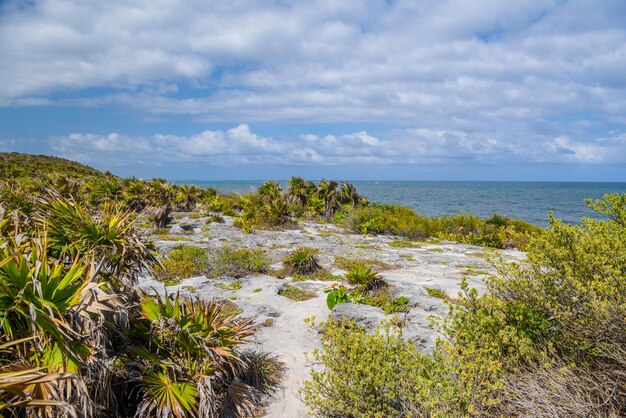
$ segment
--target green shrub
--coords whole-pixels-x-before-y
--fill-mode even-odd
[[[416,214],[413,210],[402,206],[378,204],[374,204],[366,207],[358,207],[351,211],[345,218],[346,225],[355,232],[377,234],[390,234],[404,237],[410,239],[419,239],[431,236],[429,220]]]
[[[360,265],[368,266],[376,270],[384,270],[391,269],[393,266],[380,260],[365,258],[334,256],[334,265],[339,268],[348,271]]]
[[[387,314],[402,312],[407,312],[410,310],[409,299],[403,296],[398,297],[394,297],[393,293],[387,288],[382,288],[372,294],[366,294],[360,298],[359,303],[375,306],[380,308]]]
[[[346,274],[346,278],[349,283],[356,286],[362,292],[381,287],[385,284],[381,277],[370,267],[363,265],[356,265]]]
[[[283,260],[284,271],[288,274],[293,274],[306,275],[314,273],[321,268],[316,258],[317,250],[306,247],[298,247]]]
[[[393,417],[408,416],[412,413],[416,416],[428,416],[427,412],[433,409],[422,405],[432,403],[429,389],[434,387],[428,378],[437,375],[437,362],[427,356],[420,355],[412,344],[401,339],[397,328],[389,322],[378,329],[374,335],[367,334],[350,322],[328,321],[322,328],[322,348],[314,350],[311,355],[313,362],[323,364],[326,368],[312,370],[310,380],[304,382],[300,390],[305,402],[314,415],[328,417]]]
[[[206,269],[208,254],[207,250],[202,248],[184,245],[175,245],[172,249],[161,261],[163,269],[156,269],[156,277],[163,281],[168,281],[196,276],[203,274]]]
[[[207,276],[215,278],[218,277],[230,277],[239,278],[254,273],[267,273],[270,263],[269,257],[260,249],[235,249],[229,246],[225,246],[214,249],[209,253],[207,267]]]

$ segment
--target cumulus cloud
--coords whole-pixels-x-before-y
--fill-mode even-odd
[[[68,143],[91,150],[102,146],[103,152],[122,153],[129,149],[158,154],[166,151],[173,158],[203,158],[253,162],[263,154],[277,161],[343,161],[351,156],[354,161],[449,160],[497,161],[624,162],[625,144],[615,132],[626,131],[626,3],[622,0],[591,2],[584,0],[539,0],[518,2],[445,0],[344,0],[252,2],[236,0],[226,2],[153,0],[86,2],[8,0],[0,5],[0,106],[84,106],[123,109],[157,117],[186,117],[188,121],[207,123],[369,123],[390,128],[380,138],[357,130],[351,135],[310,136],[305,131],[291,138],[262,138],[243,125],[229,131],[207,131],[191,137],[168,136],[140,137],[75,135],[60,139],[58,146]]]
[[[516,162],[528,163],[547,162],[612,163],[625,158],[623,150],[626,143],[626,133],[614,133],[613,137],[600,138],[590,144],[577,142],[567,137],[556,137],[537,144],[537,149],[523,144],[515,145],[493,138],[467,134],[460,131],[431,130],[422,128],[398,130],[386,133],[384,138],[373,136],[363,131],[350,134],[322,136],[307,134],[286,138],[263,137],[253,132],[248,125],[243,124],[224,131],[206,131],[190,136],[163,135],[159,134],[148,137],[133,137],[112,133],[108,135],[76,134],[52,139],[53,150],[62,155],[77,158],[86,163],[95,163],[103,159],[120,165],[141,164],[148,165],[191,162],[201,162],[214,165],[249,164],[300,165],[401,164],[423,164],[463,162],[509,163]]]

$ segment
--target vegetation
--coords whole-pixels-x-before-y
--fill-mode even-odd
[[[271,355],[247,351],[242,348],[254,333],[250,318],[240,318],[230,305],[219,301],[208,302],[166,294],[149,296],[137,291],[134,285],[138,276],[153,273],[172,279],[205,269],[208,259],[205,249],[177,246],[160,262],[135,230],[136,222],[151,208],[189,209],[194,199],[202,198],[196,189],[171,186],[163,181],[145,181],[119,178],[87,169],[83,171],[67,162],[35,158],[34,163],[50,170],[67,170],[78,175],[71,179],[56,173],[3,182],[0,186],[0,375],[0,414],[10,416],[55,417],[59,416],[182,417],[253,416],[261,402],[261,396],[272,390],[282,375],[282,365]],[[31,160],[19,156],[2,165],[3,175],[20,176],[19,162]]]
[[[375,272],[372,268],[365,265],[357,265],[347,272],[346,277],[348,283],[356,287],[359,292],[364,292],[382,287],[384,283],[382,279],[377,272]]]
[[[460,213],[458,215],[428,218],[419,215],[409,208],[400,206],[381,204],[374,204],[354,209],[347,214],[343,221],[349,228],[358,233],[387,234],[398,236],[411,240],[422,239],[433,237],[452,240],[470,244],[498,248],[515,248],[526,249],[531,236],[541,233],[541,229],[529,223],[494,214],[490,218],[483,220],[476,216]],[[392,245],[399,246],[398,241],[394,241]]]
[[[33,155],[14,153],[0,153],[0,181],[18,179],[22,180],[29,179],[38,179],[43,178],[50,173],[72,173],[73,176],[84,178],[89,177],[104,177],[106,175],[88,166],[72,161],[56,157],[40,155]]]
[[[157,270],[157,276],[160,280],[167,281],[182,279],[200,275],[204,273],[207,267],[208,259],[208,251],[202,248],[184,245],[178,245],[173,247],[169,253],[161,260],[161,268]]]
[[[375,335],[368,335],[351,324],[329,322],[324,327],[322,349],[313,352],[313,360],[324,364],[324,369],[314,371],[301,390],[305,400],[315,414],[321,416],[526,416],[615,417],[626,414],[626,329],[623,325],[626,320],[626,195],[607,195],[603,201],[587,203],[608,218],[602,221],[587,219],[579,226],[568,225],[552,218],[546,232],[530,237],[528,259],[521,263],[499,265],[502,276],[489,279],[487,292],[481,296],[464,282],[459,304],[450,306],[450,316],[438,322],[443,336],[431,356],[418,353],[413,345],[400,339],[401,329],[391,324],[384,325]]]
[[[313,249],[305,247],[298,247],[283,260],[283,264],[285,273],[290,274],[308,275],[313,273],[320,269],[321,267],[318,262],[316,257],[317,251]]]
[[[213,249],[209,252],[206,275],[213,278],[222,277],[229,277],[240,278],[253,273],[265,273],[269,270],[270,261],[267,255],[261,249],[235,249],[229,246],[225,246]]]
[[[353,269],[358,266],[365,266],[369,267],[374,270],[379,271],[390,269],[394,266],[379,260],[366,258],[349,257],[335,256],[335,266],[341,269],[348,271]]]
[[[283,285],[280,289],[278,293],[280,295],[288,298],[294,301],[303,301],[311,299],[316,297],[315,292],[299,288],[299,287],[288,285]]]

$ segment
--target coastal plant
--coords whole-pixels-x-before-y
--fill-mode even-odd
[[[380,275],[370,267],[365,265],[359,264],[350,269],[346,274],[346,278],[349,284],[357,287],[358,291],[365,292],[384,286],[384,282]]]
[[[308,275],[314,273],[321,268],[316,256],[318,250],[306,247],[298,247],[289,254],[283,261],[283,266],[286,273],[291,274]]]
[[[294,286],[288,285],[282,285],[277,294],[286,297],[296,302],[308,300],[316,297],[315,292]]]
[[[358,303],[362,298],[362,294],[355,292],[351,292],[346,286],[333,283],[327,288],[323,290],[327,295],[326,304],[331,311],[337,304],[346,303]]]
[[[141,304],[141,313],[137,321],[137,328],[145,332],[135,334],[143,340],[142,346],[134,351],[141,362],[141,375],[143,398],[138,407],[136,416],[163,416],[170,413],[182,417],[193,416],[216,417],[226,412],[239,416],[252,414],[260,392],[253,386],[241,380],[247,370],[248,364],[239,351],[239,347],[248,341],[254,332],[251,318],[243,319],[230,315],[220,303],[182,298],[177,294],[172,300],[167,296],[151,296],[145,295]],[[259,377],[254,375],[257,382]]]
[[[206,269],[208,261],[208,250],[194,246],[182,245],[175,245],[161,260],[161,267],[155,270],[156,275],[160,280],[164,281],[181,279],[201,275]]]
[[[264,273],[268,271],[270,263],[269,257],[261,249],[250,249],[244,248],[238,249],[228,246],[224,246],[209,250],[206,274],[209,277],[215,278],[220,277],[227,277],[240,278],[253,273]]]
[[[56,191],[52,190],[38,201],[37,218],[40,228],[47,231],[49,251],[53,257],[76,257],[81,255],[91,257],[97,265],[97,274],[116,288],[134,283],[143,271],[151,271],[159,262],[152,253],[151,248],[144,243],[134,229],[137,218],[134,213],[117,204],[111,204],[104,207],[97,217],[93,216],[76,201],[62,197]]]
[[[423,405],[433,402],[429,395],[430,383],[428,379],[438,374],[438,366],[436,360],[418,353],[414,345],[402,339],[400,331],[392,321],[388,321],[379,327],[374,334],[368,334],[351,322],[331,320],[321,325],[321,347],[310,353],[310,360],[318,364],[323,364],[325,368],[311,370],[310,379],[304,382],[299,392],[307,405],[315,416],[376,417],[424,416],[434,409]]]

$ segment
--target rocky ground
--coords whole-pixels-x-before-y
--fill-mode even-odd
[[[333,225],[303,222],[295,229],[280,231],[256,231],[247,235],[234,226],[231,218],[225,217],[225,223],[206,223],[206,218],[185,214],[176,214],[176,220],[168,235],[153,236],[158,249],[163,252],[173,245],[184,244],[211,248],[227,245],[240,248],[261,248],[272,258],[272,269],[280,269],[282,261],[295,247],[304,246],[319,249],[319,264],[337,276],[346,273],[335,266],[335,257],[376,260],[385,263],[387,268],[381,270],[381,275],[397,295],[409,298],[410,312],[397,314],[403,325],[403,336],[412,339],[423,353],[429,353],[434,346],[438,334],[427,318],[433,315],[445,315],[448,309],[444,300],[430,296],[426,289],[439,289],[452,298],[458,296],[460,281],[465,277],[474,288],[484,289],[483,279],[496,271],[486,259],[487,252],[484,248],[448,242],[434,241],[408,243],[401,247],[395,237],[355,235]],[[341,304],[329,312],[324,291],[332,282],[315,280],[293,282],[291,276],[281,279],[268,275],[259,274],[238,279],[242,287],[237,290],[223,289],[237,279],[226,277],[211,280],[203,276],[184,279],[181,283],[167,289],[206,298],[224,298],[236,303],[246,316],[254,316],[259,329],[255,339],[259,349],[278,355],[286,367],[286,377],[282,387],[269,402],[266,411],[267,417],[307,417],[307,409],[298,396],[299,383],[307,378],[311,366],[307,362],[306,354],[320,345],[320,339],[317,330],[307,324],[304,319],[313,317],[317,320],[325,320],[330,313],[334,317],[344,316],[357,322],[367,330],[372,330],[385,315],[381,309],[367,305]],[[286,284],[314,292],[315,297],[304,301],[294,301],[277,293]],[[503,250],[491,255],[509,260],[522,259],[523,253],[511,250]],[[149,291],[164,289],[163,284],[152,279],[144,279],[140,286]]]

